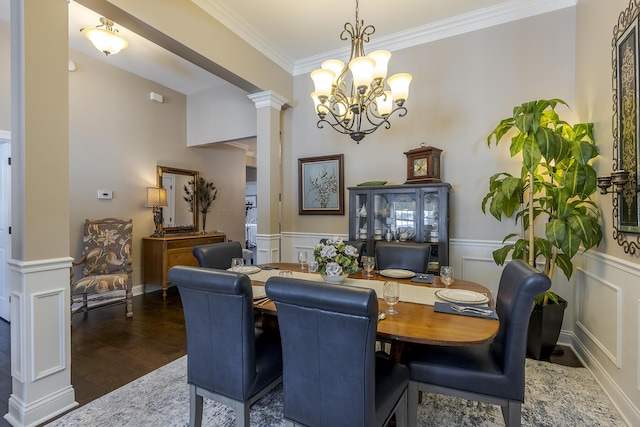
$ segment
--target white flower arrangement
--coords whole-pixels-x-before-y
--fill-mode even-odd
[[[314,258],[318,263],[318,273],[330,276],[346,275],[355,273],[358,269],[358,250],[353,246],[345,244],[341,237],[332,237],[324,243],[320,243],[315,247],[313,252]]]

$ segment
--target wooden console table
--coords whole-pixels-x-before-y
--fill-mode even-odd
[[[194,234],[190,235],[168,235],[161,237],[147,237],[142,239],[142,274],[143,290],[146,294],[146,285],[151,284],[162,285],[162,290],[163,298],[166,298],[166,291],[169,283],[167,278],[168,270],[172,267],[178,265],[198,266],[198,262],[192,254],[192,248],[199,245],[224,242],[226,239],[226,234]]]

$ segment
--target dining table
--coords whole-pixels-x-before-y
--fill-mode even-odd
[[[432,283],[413,283],[411,277],[404,278],[383,276],[379,271],[372,272],[374,276],[368,277],[366,271],[362,270],[348,276],[341,284],[346,285],[373,288],[378,296],[379,308],[384,312],[388,307],[383,298],[381,289],[385,281],[393,280],[400,284],[400,301],[393,307],[399,314],[385,314],[384,318],[377,323],[377,335],[379,339],[392,342],[392,356],[399,359],[406,343],[454,346],[480,344],[491,340],[498,333],[499,319],[472,316],[435,311],[434,306],[439,302],[447,302],[438,297],[436,291],[445,287],[436,274],[432,276]],[[290,270],[294,278],[323,281],[319,273],[310,273],[299,264],[293,263],[271,263],[259,266],[260,270],[248,275],[252,281],[252,285],[257,287],[264,286],[269,277],[278,276],[282,270]],[[493,298],[489,290],[481,284],[456,278],[450,288],[472,291],[488,296],[487,307],[494,306]],[[254,302],[254,310],[258,313],[277,316],[277,310],[274,301],[263,298]]]

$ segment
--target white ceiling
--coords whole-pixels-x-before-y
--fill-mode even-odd
[[[348,57],[348,43],[339,38],[345,22],[355,22],[355,0],[324,0],[320,3],[309,0],[190,0],[228,27],[294,75],[306,73],[317,67],[322,60],[331,57]],[[578,0],[393,0],[362,0],[359,5],[359,17],[367,25],[374,25],[376,30],[365,50],[385,48],[391,51],[437,39],[575,5]],[[226,83],[215,76],[115,23],[114,27],[129,41],[129,47],[121,53],[107,57],[96,50],[80,32],[80,28],[98,25],[101,16],[71,0],[69,7],[69,47],[188,95]],[[9,20],[9,0],[0,0],[0,19]]]

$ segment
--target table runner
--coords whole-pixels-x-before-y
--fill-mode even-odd
[[[422,286],[417,286],[400,283],[400,301],[429,305],[433,305],[437,301],[445,301],[434,295],[438,288]],[[371,289],[375,291],[378,298],[382,300],[384,281],[375,280],[347,278],[341,284]],[[278,276],[281,270],[262,270],[249,276],[253,281],[265,282],[271,277]],[[324,282],[320,274],[316,273],[306,273],[293,271],[293,277],[299,279],[314,281]]]

